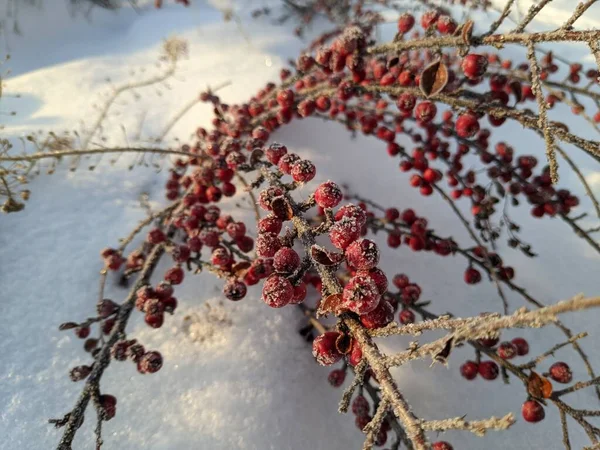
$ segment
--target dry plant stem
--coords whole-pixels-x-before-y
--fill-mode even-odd
[[[540,82],[540,68],[536,58],[534,44],[530,42],[528,43],[527,58],[529,58],[532,77],[532,90],[536,97],[539,109],[538,128],[543,130],[544,139],[546,143],[546,156],[549,163],[550,174],[553,184],[557,183],[559,179],[558,172],[558,164],[556,158],[555,141],[551,130],[548,125],[547,110],[547,105]]]
[[[528,363],[517,366],[521,369],[531,369],[535,367],[542,361],[549,356],[553,356],[555,352],[559,349],[563,347],[571,344],[577,340],[581,339],[588,336],[588,332],[583,332],[574,336],[567,341],[556,345],[533,360]]]
[[[563,410],[559,410],[562,432],[563,437],[562,440],[565,450],[571,450],[571,447],[569,437],[568,427],[566,419],[566,414]]]
[[[586,0],[588,1],[579,3],[575,10],[573,14],[562,27],[564,29],[571,29],[576,20],[577,20],[584,14],[587,9],[597,2],[597,0]]]
[[[57,450],[72,450],[72,443],[76,432],[83,419],[84,413],[90,400],[92,393],[95,389],[99,389],[100,380],[104,371],[109,365],[111,360],[110,353],[112,347],[122,336],[135,303],[136,291],[149,282],[150,277],[158,263],[165,250],[163,245],[157,245],[150,254],[135,284],[125,300],[120,306],[113,329],[108,338],[104,344],[95,360],[92,371],[86,380],[85,385],[75,405],[69,414],[69,418],[64,428],[63,435],[58,445]]]
[[[381,387],[383,399],[389,401],[391,408],[404,426],[407,434],[413,445],[415,450],[428,450],[429,446],[424,430],[419,424],[419,420],[412,412],[410,406],[402,395],[388,369],[383,363],[384,358],[376,345],[357,319],[349,314],[345,314],[340,317],[340,323],[347,328],[360,345],[364,356],[374,372]],[[288,199],[296,215],[292,219],[307,254],[310,254],[311,249],[315,242],[315,238],[309,223],[302,217],[295,201],[287,194]],[[329,295],[342,293],[342,287],[334,272],[331,268],[315,264],[322,280],[324,289]],[[263,169],[262,174],[270,183],[285,189],[285,185],[280,181],[278,177],[267,169]]]
[[[525,17],[513,32],[514,33],[518,33],[522,32],[525,28],[535,17],[546,5],[553,0],[542,0],[537,4],[532,5]]]
[[[488,36],[493,34],[497,31],[500,26],[509,15],[511,11],[511,8],[515,2],[515,0],[508,0],[505,5],[503,10],[502,10],[501,14],[497,20],[493,22],[488,32],[483,36]]]
[[[31,162],[51,158],[58,158],[72,156],[79,156],[112,153],[145,153],[185,156],[193,158],[199,156],[191,152],[187,152],[179,150],[175,150],[158,148],[140,148],[118,147],[116,148],[104,148],[81,150],[74,149],[43,152],[13,156],[0,155],[0,162]]]

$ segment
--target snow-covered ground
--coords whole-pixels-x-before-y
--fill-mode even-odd
[[[327,370],[316,365],[297,331],[303,319],[295,309],[272,310],[265,306],[254,288],[243,302],[220,304],[221,282],[202,274],[178,289],[179,309],[160,330],[150,330],[136,316],[129,334],[165,356],[165,366],[153,376],[140,376],[130,363],[112,363],[101,388],[119,398],[117,417],[105,425],[105,449],[304,449],[331,450],[361,448],[361,436],[352,417],[336,413],[341,391],[328,386]],[[96,10],[89,21],[69,16],[62,0],[53,0],[42,10],[21,8],[21,36],[7,35],[1,43],[11,55],[1,111],[17,111],[17,116],[2,116],[5,136],[14,137],[37,130],[79,130],[97,117],[92,104],[100,104],[109,87],[107,77],[116,85],[153,73],[163,38],[176,35],[189,42],[189,56],[167,88],[144,90],[139,101],[125,95],[105,124],[105,131],[123,143],[121,124],[129,137],[135,135],[143,116],[142,137],[155,137],[174,114],[204,87],[230,80],[231,84],[219,93],[228,102],[244,101],[268,80],[275,80],[286,59],[303,46],[286,28],[251,19],[247,11],[261,2],[240,2],[241,28],[212,4],[194,0],[191,8],[172,5],[160,11],[145,9],[140,15],[127,8],[115,13]],[[105,164],[90,173],[85,164],[72,173],[65,166],[52,176],[40,175],[30,185],[32,196],[24,212],[0,217],[0,406],[0,449],[50,449],[61,435],[47,424],[47,418],[60,417],[72,407],[81,387],[67,380],[68,369],[87,360],[78,338],[56,331],[59,323],[88,317],[96,301],[101,248],[116,245],[145,214],[139,203],[139,194],[148,193],[155,206],[162,202],[164,173],[148,168],[126,169],[131,159],[122,157],[115,166]],[[468,238],[444,202],[416,194],[377,141],[361,137],[352,140],[345,131],[312,118],[281,130],[274,138],[317,162],[319,181],[330,178],[391,206],[412,207],[427,216],[435,228],[467,245]],[[512,214],[540,257],[532,260],[505,248],[503,258],[517,269],[517,281],[547,304],[578,293],[597,294],[599,260],[559,219],[539,221],[530,218],[527,208],[515,208]],[[458,366],[471,353],[459,349],[447,368],[418,363],[396,370],[397,380],[419,416],[430,418],[465,415],[472,418],[519,412],[524,396],[522,388],[479,380],[467,383],[459,375]],[[431,299],[433,312],[455,311],[465,315],[500,308],[493,285],[466,286],[462,280],[464,263],[402,249],[383,251],[382,266],[389,274],[404,272],[424,287],[424,298]],[[534,427],[519,420],[511,431],[476,438],[459,431],[446,436],[456,449],[560,448],[559,415],[548,407],[546,421]],[[583,346],[600,362],[598,311],[565,318],[568,324],[590,333]],[[185,140],[199,125],[209,125],[209,107],[198,104],[168,135]],[[543,153],[543,142],[514,126],[502,128],[517,151]],[[538,27],[561,22],[572,0],[557,0]],[[532,343],[532,352],[545,350],[563,337],[550,328]],[[574,155],[596,190],[600,189],[600,173],[585,156]],[[77,449],[94,448],[90,418],[74,444]],[[574,176],[564,173],[562,182],[582,197],[581,211],[592,210]],[[585,378],[581,363],[566,349],[558,355],[573,366],[577,379]],[[234,198],[226,205],[251,218],[247,202]],[[110,277],[106,295],[121,299],[125,291]],[[598,408],[598,400],[580,393],[577,399],[581,407]],[[576,449],[588,441],[573,426],[572,441]],[[568,49],[574,57],[586,58],[585,49]],[[407,340],[398,339],[389,349],[406,346]],[[600,17],[598,4],[585,17]],[[512,306],[521,306],[520,299],[509,293]],[[533,336],[528,332],[510,332],[507,336]],[[477,15],[478,23],[490,22],[486,15]],[[581,128],[577,132],[588,136],[591,131]],[[582,25],[593,26],[589,19],[582,19]]]

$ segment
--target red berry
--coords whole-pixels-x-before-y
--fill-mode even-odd
[[[99,395],[99,403],[102,409],[102,418],[107,421],[113,418],[116,414],[116,408],[117,400],[114,396],[110,395]]]
[[[150,230],[147,236],[147,241],[152,244],[158,244],[163,242],[166,240],[166,236],[162,230],[157,228]]]
[[[487,69],[488,64],[488,60],[486,56],[481,55],[477,54],[467,54],[463,59],[461,65],[464,75],[468,78],[474,80],[478,79],[483,76]]]
[[[314,196],[316,202],[320,207],[325,208],[332,208],[338,205],[342,199],[342,193],[339,187],[335,183],[331,181],[326,182],[321,184],[316,190]]]
[[[262,296],[263,301],[268,305],[275,308],[279,308],[285,306],[293,299],[294,293],[293,287],[288,279],[280,275],[270,275],[263,285]]]
[[[383,295],[387,290],[388,285],[388,281],[387,277],[383,271],[376,267],[367,271],[359,271],[356,275],[362,275],[371,277],[375,283],[377,287],[380,294]]]
[[[460,370],[461,374],[465,379],[469,380],[473,380],[477,376],[479,369],[478,365],[476,362],[472,361],[467,361],[461,365]]]
[[[421,24],[422,28],[426,30],[427,29],[431,26],[435,25],[438,19],[440,14],[437,10],[431,10],[424,13],[421,18]]]
[[[415,108],[414,113],[415,117],[420,123],[425,124],[430,123],[434,119],[437,112],[437,107],[433,102],[427,101],[423,101],[418,104]]]
[[[258,223],[258,232],[261,233],[269,232],[270,233],[279,234],[282,228],[282,221],[274,216],[270,215],[261,219]]]
[[[178,266],[176,266],[166,271],[164,278],[164,279],[173,285],[176,285],[181,284],[184,278],[184,272],[182,268]]]
[[[292,178],[297,182],[307,182],[313,179],[316,173],[316,169],[314,165],[311,161],[307,160],[300,160],[293,165],[291,171]]]
[[[139,372],[143,374],[150,373],[154,373],[160,370],[163,364],[163,360],[162,356],[159,352],[155,351],[150,351],[142,355],[137,364],[137,368]]]
[[[266,232],[258,234],[256,241],[256,252],[259,257],[266,258],[270,258],[274,256],[277,251],[281,248],[281,244],[277,235],[273,233]]]
[[[343,250],[360,237],[361,227],[356,219],[348,217],[346,217],[335,223],[331,228],[329,232],[329,237],[333,245],[338,248]]]
[[[366,239],[360,239],[353,242],[346,248],[346,259],[349,265],[359,270],[368,270],[376,267],[379,262],[380,254],[378,247],[373,241]]]
[[[300,158],[297,154],[293,153],[289,153],[282,156],[279,160],[278,164],[278,168],[285,174],[291,174],[292,167],[296,162],[300,160]]]
[[[535,423],[539,422],[545,418],[545,412],[543,406],[535,400],[529,400],[524,402],[522,406],[522,415],[524,419],[528,422]]]
[[[312,353],[320,365],[328,366],[337,362],[342,358],[342,354],[337,350],[336,342],[340,334],[336,332],[327,332],[315,338],[313,342]]]
[[[408,92],[403,92],[399,97],[396,103],[399,110],[406,113],[410,113],[414,109],[416,102],[416,98],[413,94]]]
[[[335,221],[339,221],[346,217],[355,219],[360,228],[366,224],[366,215],[363,209],[353,204],[349,204],[341,207],[336,213],[334,217]]]
[[[370,410],[370,406],[368,401],[363,395],[359,394],[355,398],[352,402],[351,406],[353,414],[360,417],[368,416]]]
[[[277,272],[291,273],[295,271],[300,265],[300,258],[296,251],[288,247],[284,247],[277,251],[274,256],[273,261],[273,266]]]
[[[470,112],[459,115],[457,119],[455,124],[455,128],[458,136],[462,138],[470,138],[476,135],[479,131],[480,127],[477,116]]]
[[[514,358],[517,354],[517,348],[513,343],[509,342],[503,342],[501,343],[500,343],[497,349],[497,353],[501,358],[506,360]]]
[[[402,289],[409,285],[410,282],[408,276],[404,274],[398,274],[393,277],[392,281],[395,286],[400,289]]]
[[[155,328],[159,328],[163,325],[164,321],[164,315],[161,311],[160,313],[152,314],[145,314],[144,319],[147,324],[151,327],[157,329]]]
[[[301,283],[296,286],[293,286],[293,297],[291,301],[289,302],[292,304],[298,304],[304,302],[302,301],[306,298],[307,290],[306,285],[305,283]]]
[[[334,387],[340,387],[343,383],[345,379],[346,373],[346,371],[341,369],[334,369],[328,376],[328,380],[330,384]]]
[[[242,222],[231,222],[227,225],[226,230],[227,232],[231,238],[236,239],[241,238],[245,235],[246,231],[246,227],[244,223]]]
[[[439,441],[432,444],[432,450],[453,450],[453,448],[448,442],[444,441]]]
[[[517,355],[522,356],[527,355],[529,351],[529,347],[528,343],[525,339],[521,338],[516,338],[511,341],[515,346],[517,350]]]
[[[563,384],[570,383],[573,377],[572,372],[570,368],[566,363],[562,362],[556,362],[550,367],[549,372],[550,376],[553,380]]]
[[[371,277],[358,275],[349,280],[343,291],[343,301],[346,308],[360,315],[368,313],[374,310],[379,305],[380,295],[376,285]]]
[[[410,324],[415,322],[415,315],[411,310],[405,309],[400,312],[399,317],[400,322],[404,325]]]
[[[464,277],[464,281],[468,284],[476,284],[480,282],[481,280],[481,274],[477,269],[473,268],[468,268],[465,272]]]
[[[497,378],[499,373],[499,369],[497,364],[493,361],[484,361],[479,364],[478,371],[482,378],[489,380],[493,380]]]
[[[90,332],[91,331],[89,326],[81,326],[83,327],[79,327],[75,328],[75,334],[78,338],[83,339],[87,338],[89,336]]]
[[[437,27],[438,31],[442,34],[453,34],[457,28],[457,24],[450,16],[444,15],[438,19],[437,23]]]
[[[368,329],[374,329],[383,327],[387,325],[394,320],[394,310],[391,304],[387,301],[381,300],[376,308],[370,312],[366,314],[360,315],[360,320],[363,326]]]
[[[398,22],[398,29],[400,33],[404,34],[410,31],[413,27],[415,23],[415,19],[414,16],[408,13],[404,13],[399,17]]]

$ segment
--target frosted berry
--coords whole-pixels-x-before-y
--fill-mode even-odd
[[[438,19],[437,23],[437,27],[438,31],[442,34],[453,34],[457,28],[457,24],[450,16],[444,15]]]
[[[262,296],[263,301],[268,305],[275,308],[279,308],[288,304],[293,298],[294,292],[293,287],[288,279],[280,275],[274,274],[267,279],[263,285]]]
[[[295,271],[300,265],[300,258],[296,251],[288,247],[284,247],[276,252],[273,259],[273,263],[274,269],[278,272],[291,273]]]
[[[191,252],[190,248],[186,245],[178,245],[173,248],[172,252],[172,256],[175,262],[182,263],[186,262],[190,257],[191,256]]]
[[[139,372],[143,374],[150,373],[154,373],[160,370],[163,364],[163,360],[162,356],[159,352],[155,351],[151,351],[145,353],[140,359],[137,364],[137,368]]]
[[[314,196],[316,202],[320,207],[325,208],[332,208],[338,205],[342,199],[342,193],[338,185],[331,181],[328,181],[321,184],[316,190]]]
[[[380,296],[375,283],[370,277],[358,275],[350,279],[344,288],[343,293],[343,303],[346,308],[360,315],[368,313],[374,310],[379,305]]]
[[[381,300],[376,308],[372,311],[366,314],[360,315],[360,320],[363,326],[368,329],[375,329],[383,327],[387,325],[393,321],[394,317],[394,310],[391,304],[385,300]]]
[[[488,64],[488,60],[486,56],[477,54],[467,54],[463,59],[461,66],[463,72],[466,77],[470,79],[475,80],[483,76],[487,69]]]
[[[83,366],[78,366],[73,368],[70,372],[69,375],[70,379],[74,382],[80,381],[84,379],[90,374],[92,370],[92,366],[81,365]]]
[[[311,161],[307,160],[300,160],[293,165],[291,171],[292,178],[297,182],[307,182],[313,179],[316,173],[316,169],[314,165]]]
[[[439,11],[435,10],[431,10],[426,12],[421,16],[421,24],[422,28],[426,30],[427,29],[432,26],[435,25],[438,19],[440,14]]]
[[[305,283],[301,283],[296,286],[293,286],[293,297],[291,301],[289,302],[292,304],[298,304],[303,302],[303,301],[306,297],[307,292],[307,288]]]
[[[329,238],[334,246],[340,249],[345,249],[353,242],[357,240],[360,236],[361,227],[355,218],[347,217],[333,224],[329,232]]]
[[[555,381],[565,384],[571,382],[573,377],[572,372],[570,368],[566,363],[562,362],[556,362],[550,367],[549,372],[550,377]]]
[[[111,354],[112,358],[118,361],[125,361],[127,358],[127,351],[131,343],[125,340],[119,340],[112,346],[111,350]]]
[[[300,160],[300,158],[297,154],[293,153],[287,153],[280,158],[278,164],[278,168],[285,174],[291,174],[292,167],[296,162]]]
[[[428,101],[421,102],[415,107],[414,112],[415,117],[420,123],[425,124],[430,123],[435,117],[437,113],[437,109],[436,105],[432,102]]]
[[[158,244],[163,242],[166,240],[166,236],[162,230],[157,228],[150,230],[147,236],[147,241],[152,244]]]
[[[361,227],[365,225],[367,217],[365,213],[362,208],[353,204],[348,204],[343,206],[338,210],[334,216],[335,221],[340,221],[346,217],[355,219],[357,224]]]
[[[380,294],[383,295],[387,290],[388,285],[388,281],[387,277],[383,271],[376,267],[366,271],[360,271],[356,274],[361,275],[365,275],[371,277],[375,283],[377,287]]]
[[[281,248],[281,244],[277,235],[273,233],[265,232],[267,233],[261,233],[257,236],[256,243],[256,252],[259,257],[266,258],[270,258],[274,256],[277,251]]]
[[[233,260],[232,256],[226,248],[222,247],[218,247],[213,250],[211,257],[211,263],[216,266],[225,267],[229,265]]]
[[[499,344],[497,351],[498,354],[501,358],[506,360],[514,358],[517,354],[517,348],[513,343],[509,342],[503,342]]]
[[[368,400],[364,396],[359,394],[353,399],[351,406],[352,412],[357,416],[367,416],[370,411],[370,406]]]
[[[201,230],[198,236],[202,244],[212,248],[213,247],[217,246],[219,243],[219,235],[220,234],[215,231],[207,230]]]
[[[499,369],[497,364],[493,361],[484,361],[479,364],[478,371],[482,378],[489,380],[493,380],[497,378],[499,373]]]
[[[338,350],[336,344],[337,339],[342,335],[336,332],[327,332],[315,338],[313,342],[312,353],[320,365],[328,366],[337,362],[342,358],[342,354]]]
[[[432,444],[432,450],[453,450],[453,448],[448,442],[444,441],[438,441]]]
[[[368,270],[376,267],[379,262],[380,254],[378,247],[373,241],[366,239],[360,239],[355,241],[348,246],[346,250],[346,259],[349,265],[360,270]]]
[[[473,361],[467,361],[461,365],[460,370],[461,374],[464,378],[468,380],[472,380],[475,379],[478,373],[479,369],[479,367],[477,363]]]
[[[543,406],[535,400],[529,400],[524,402],[522,406],[522,416],[526,421],[531,423],[535,423],[539,422],[545,418],[545,412]]]
[[[262,209],[268,211],[272,211],[271,203],[275,198],[284,195],[284,193],[282,189],[278,187],[271,186],[264,190],[259,193],[259,197],[258,202]]]
[[[404,13],[399,17],[398,22],[398,31],[403,34],[404,34],[410,31],[413,27],[415,23],[415,19],[414,16],[408,13]]]
[[[528,343],[525,339],[521,338],[516,338],[511,341],[515,346],[517,350],[517,355],[522,356],[527,355],[529,351],[529,347]]]
[[[270,215],[261,219],[258,223],[258,229],[259,233],[269,232],[270,233],[279,234],[282,228],[282,221],[274,216]]]
[[[234,239],[242,238],[246,233],[246,227],[244,223],[242,222],[232,222],[227,225],[226,230],[229,236]]]
[[[332,371],[331,371],[329,375],[328,376],[328,380],[332,387],[340,387],[343,383],[345,379],[346,373],[344,370],[340,369],[336,369]]]
[[[410,324],[415,322],[415,315],[411,310],[405,309],[400,312],[399,317],[400,323],[404,325]]]
[[[234,301],[238,301],[244,298],[247,292],[246,284],[236,279],[232,280],[229,280],[225,285],[223,289],[224,294],[227,299]]]
[[[184,272],[182,268],[178,266],[168,269],[164,276],[164,279],[173,285],[176,285],[181,284],[184,278]]]

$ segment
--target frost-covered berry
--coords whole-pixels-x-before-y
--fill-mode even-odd
[[[432,444],[432,450],[453,450],[453,448],[448,442],[444,441],[438,441]]]
[[[258,232],[261,233],[267,232],[277,234],[279,234],[282,228],[282,221],[278,218],[272,215],[270,215],[261,219],[258,223]]]
[[[246,227],[244,223],[242,222],[231,222],[227,225],[226,230],[227,232],[232,239],[238,239],[244,237],[246,233]]]
[[[421,17],[421,24],[422,28],[426,30],[430,27],[436,24],[440,14],[438,10],[429,10],[431,11],[426,11]]]
[[[529,351],[529,346],[527,341],[523,338],[516,338],[511,341],[515,346],[517,350],[517,355],[522,356],[527,355]]]
[[[329,238],[334,246],[340,249],[345,249],[353,242],[357,240],[360,236],[361,227],[354,218],[347,217],[333,224],[329,232]]]
[[[415,107],[414,112],[415,117],[420,123],[425,124],[430,123],[435,117],[437,113],[437,109],[436,105],[432,102],[428,101],[421,102]]]
[[[278,163],[278,168],[285,174],[290,175],[293,165],[301,159],[297,154],[293,153],[287,153],[281,157]]]
[[[246,284],[236,279],[230,279],[225,285],[223,289],[224,294],[227,299],[234,301],[238,301],[244,298],[247,292]]]
[[[161,281],[152,292],[159,298],[164,300],[165,299],[172,296],[174,292],[174,289],[172,285],[168,283],[167,282]]]
[[[479,368],[477,363],[473,361],[467,361],[461,365],[460,370],[461,374],[464,378],[468,380],[472,380],[476,378],[477,374],[478,374]]]
[[[329,373],[328,378],[329,383],[334,387],[340,387],[343,383],[345,379],[346,373],[346,371],[341,369],[335,369]]]
[[[144,319],[146,323],[147,324],[151,327],[157,329],[155,328],[159,328],[163,325],[164,321],[164,314],[162,313],[158,313],[156,314],[145,314]]]
[[[314,197],[317,204],[318,205],[323,208],[332,208],[338,205],[342,199],[343,195],[341,190],[336,183],[331,181],[327,181],[318,186],[315,192]]]
[[[260,233],[257,237],[255,246],[257,255],[263,258],[272,258],[275,254],[281,247],[281,243],[277,235],[273,233],[265,232],[267,233]]]
[[[190,257],[191,253],[190,248],[186,245],[177,245],[173,248],[172,252],[172,256],[174,261],[180,263],[185,263]]]
[[[522,406],[522,416],[526,421],[531,423],[535,423],[539,422],[545,418],[545,412],[543,406],[535,400],[529,400],[524,402]]]
[[[556,362],[550,367],[549,372],[550,377],[555,381],[565,384],[571,382],[573,377],[572,372],[570,368],[566,363],[562,362]]]
[[[154,373],[160,370],[163,364],[163,360],[162,356],[159,352],[155,351],[151,351],[145,353],[139,360],[137,364],[137,368],[139,372],[143,374],[150,373]]]
[[[404,13],[399,17],[398,22],[398,31],[403,34],[404,34],[410,31],[413,27],[415,23],[415,19],[414,16],[409,13]]]
[[[80,381],[84,379],[90,374],[92,370],[92,366],[90,366],[84,365],[75,367],[70,371],[69,376],[71,380],[71,381],[75,382]]]
[[[293,298],[294,292],[293,287],[288,279],[280,275],[274,274],[267,279],[263,285],[262,296],[263,301],[268,305],[275,308],[279,308],[288,304]]]
[[[480,128],[479,122],[477,117],[474,113],[468,112],[460,115],[457,119],[455,125],[456,132],[459,137],[464,138],[471,138],[479,132]]]
[[[279,161],[287,152],[287,146],[277,143],[272,143],[266,150],[265,154],[267,159],[273,164],[277,165]],[[292,102],[293,105],[293,91],[289,90],[291,94]],[[280,94],[283,92],[288,92],[283,90]],[[287,98],[289,96],[286,94]]]
[[[387,301],[381,300],[376,308],[372,311],[366,314],[360,315],[360,320],[363,326],[368,329],[374,329],[383,327],[387,325],[393,321],[394,317],[394,310],[391,304]]]
[[[164,278],[164,279],[173,285],[176,285],[181,284],[184,278],[184,272],[182,268],[178,266],[176,266],[166,271]]]
[[[484,361],[479,364],[478,371],[482,378],[489,380],[493,380],[497,378],[499,373],[499,369],[497,364],[493,361]]]
[[[335,221],[340,221],[346,217],[355,219],[357,224],[360,227],[365,226],[367,217],[365,213],[362,208],[353,204],[348,204],[343,206],[338,210],[334,216]]]
[[[375,283],[370,277],[358,275],[350,279],[344,288],[343,293],[343,303],[346,308],[360,315],[368,313],[374,310],[378,305],[381,297]]]
[[[331,365],[337,362],[342,358],[342,354],[338,350],[336,344],[337,339],[342,335],[336,332],[327,332],[315,338],[313,342],[312,353],[320,365],[326,366]]]
[[[513,343],[509,342],[503,342],[499,344],[497,351],[498,355],[503,359],[511,359],[517,356],[517,348]]]
[[[360,271],[356,274],[370,276],[373,280],[377,286],[379,293],[382,295],[387,291],[388,281],[387,277],[383,271],[376,267],[366,271]]]
[[[112,346],[111,351],[111,356],[114,360],[121,361],[125,361],[127,358],[127,351],[132,342],[124,340],[119,340]]]
[[[452,34],[457,30],[457,25],[455,21],[451,17],[447,15],[443,15],[438,19],[437,23],[437,27],[438,31],[442,34]]]
[[[272,211],[271,203],[275,198],[284,195],[284,193],[282,189],[278,187],[271,186],[264,190],[259,193],[259,197],[258,202],[262,209],[268,211]]]
[[[409,285],[410,281],[408,276],[404,274],[397,274],[393,276],[392,282],[398,289],[402,289]]]
[[[487,69],[488,63],[488,59],[486,56],[477,54],[467,54],[463,59],[461,65],[462,70],[464,74],[467,78],[475,80],[483,76]]]
[[[293,165],[291,171],[292,178],[297,182],[307,182],[313,179],[316,173],[316,169],[314,165],[311,161],[307,160],[300,160]]]
[[[225,267],[229,265],[233,260],[232,256],[226,248],[222,247],[218,247],[213,250],[211,257],[211,263],[216,266]]]
[[[348,246],[346,250],[346,259],[349,265],[359,270],[368,270],[376,267],[379,262],[380,254],[378,247],[373,241],[366,239],[360,239],[355,241]]]
[[[276,252],[273,258],[273,263],[274,269],[278,272],[291,273],[295,271],[300,265],[300,258],[296,251],[288,247],[284,247]]]
[[[148,242],[152,244],[158,244],[163,242],[166,240],[166,236],[162,230],[158,228],[154,228],[148,232],[147,239]]]
[[[294,293],[293,296],[292,301],[291,299],[290,304],[298,304],[303,302],[306,297],[307,292],[307,288],[305,283],[300,283],[296,286],[293,286]]]

